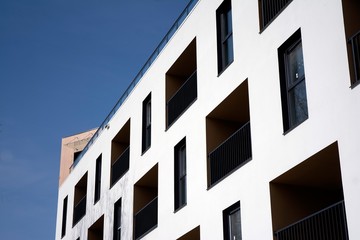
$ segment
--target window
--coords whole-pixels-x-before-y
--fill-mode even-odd
[[[180,208],[185,205],[187,200],[186,193],[186,140],[185,138],[179,142],[175,147],[174,152],[175,166],[174,170],[175,182],[175,210],[179,209]]]
[[[218,53],[218,72],[219,74],[224,71],[227,66],[232,63],[234,58],[233,53],[233,42],[232,25],[231,0],[225,0],[216,11],[217,31]]]
[[[259,0],[260,23],[260,29],[262,30],[267,26],[279,15],[282,10],[286,8],[286,6],[293,0]]]
[[[244,165],[251,160],[252,156],[251,133],[248,88],[248,80],[246,79],[235,89],[214,109],[206,116],[206,130],[207,162],[208,189],[212,187]]]
[[[352,0],[342,0],[342,5],[344,22],[345,32],[346,39],[348,40],[347,49],[348,56],[350,77],[351,83],[351,87],[355,87],[355,86],[359,85],[360,81],[360,13],[359,15],[360,7],[360,2]]]
[[[111,151],[111,162],[110,183],[110,187],[116,184],[129,169],[130,145],[130,118],[112,140]]]
[[[200,240],[200,226],[197,226],[197,227],[188,232],[179,238],[176,239],[178,240]]]
[[[92,225],[88,230],[88,240],[103,240],[104,238],[104,215],[102,215],[96,222],[92,224]]]
[[[86,212],[87,184],[87,172],[79,181],[76,185],[75,187],[74,198],[73,220],[73,226],[74,226],[85,216]]]
[[[95,177],[95,188],[94,199],[94,203],[95,203],[100,199],[101,189],[101,173],[102,159],[102,155],[101,155],[97,158],[96,162]]]
[[[143,153],[150,147],[151,143],[151,93],[150,93],[143,102],[143,116],[142,135],[142,151]]]
[[[344,202],[344,197],[340,164],[340,158],[338,141],[333,143],[322,149],[272,180],[269,183],[272,223],[272,228],[274,232],[274,239],[279,240],[299,239],[314,240],[326,239],[327,240],[349,240],[346,218],[346,212]],[[291,214],[288,213],[291,209]]]
[[[158,221],[158,164],[156,164],[140,179],[135,183],[134,188],[134,201],[133,210],[134,214],[133,219],[133,229],[134,239],[139,239],[147,234],[157,227]]]
[[[66,226],[67,210],[68,196],[66,196],[63,201],[63,208],[62,221],[62,225],[61,238],[65,236],[66,232]]]
[[[242,239],[241,234],[241,225],[240,206],[240,202],[238,202],[223,211],[223,220],[224,236],[224,240],[240,240]]]
[[[120,199],[115,203],[114,208],[114,219],[113,240],[121,240],[121,199]]]
[[[280,77],[281,93],[282,103],[283,119],[284,133],[292,129],[304,121],[308,118],[308,113],[306,92],[304,64],[303,57],[301,35],[300,29],[292,35],[278,50],[279,63]]]
[[[169,69],[166,73],[166,83],[165,81],[166,88],[165,92],[166,100],[166,128],[168,129],[176,120],[180,118],[181,115],[185,113],[190,106],[196,101],[197,97],[197,74],[196,51],[196,38],[194,38]]]

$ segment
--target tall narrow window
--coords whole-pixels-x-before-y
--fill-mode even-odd
[[[231,0],[225,0],[216,11],[217,31],[218,53],[218,73],[223,72],[228,65],[233,62],[234,57],[233,54],[233,42],[232,19],[231,4]]]
[[[292,35],[278,50],[279,64],[280,75],[281,93],[282,100],[283,120],[284,132],[292,129],[304,121],[308,118],[308,113],[306,92],[304,64],[303,57],[301,35],[300,29]]]
[[[102,155],[101,155],[97,158],[96,162],[95,177],[95,188],[94,199],[94,203],[95,203],[100,199],[101,191],[101,173],[102,159]]]
[[[174,174],[175,178],[175,210],[176,210],[185,205],[186,205],[187,200],[186,191],[186,140],[185,138],[179,142],[175,147],[175,152],[174,150],[175,158],[175,170]]]
[[[121,240],[121,199],[120,199],[115,203],[114,208],[114,219],[113,240]]]
[[[223,220],[224,236],[224,240],[240,240],[242,239],[241,234],[241,225],[240,206],[240,202],[238,202],[223,211]]]
[[[62,222],[62,226],[61,237],[64,237],[66,233],[66,226],[67,210],[68,196],[66,196],[63,201],[63,207]]]
[[[143,153],[150,147],[151,143],[151,93],[150,93],[143,102],[143,118],[142,137],[142,151]]]

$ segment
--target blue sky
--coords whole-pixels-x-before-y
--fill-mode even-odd
[[[6,0],[0,0],[0,190],[0,232],[3,240],[20,240],[27,239],[46,240],[55,238],[55,229],[60,148],[61,138],[99,126],[129,84],[187,4],[188,0]]]

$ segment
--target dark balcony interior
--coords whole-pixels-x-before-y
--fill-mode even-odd
[[[73,221],[73,227],[84,215],[85,217],[86,211],[86,206],[87,186],[87,172],[79,181],[76,185],[75,187],[74,198],[74,202]]]
[[[259,0],[260,29],[263,29],[269,25],[281,12],[292,0]]]
[[[200,226],[197,226],[197,227],[193,229],[176,240],[200,240]]]
[[[296,239],[320,240],[325,239],[347,239],[347,230],[345,214],[342,207],[334,204],[342,204],[343,198],[343,193],[338,150],[338,144],[335,142],[270,182],[270,189],[273,229],[275,233],[274,239],[279,240],[285,239],[289,240]],[[345,235],[338,235],[338,231],[343,232]],[[286,238],[283,237],[284,232],[288,234]],[[341,229],[336,229],[330,226],[336,226]],[[336,208],[329,208],[331,206]]]
[[[359,15],[360,9],[360,2],[356,0],[342,0],[343,14],[344,17],[345,33],[346,40],[348,41],[347,48],[349,63],[349,68],[351,80],[351,84],[359,83],[360,79],[360,13]]]
[[[125,124],[114,138],[112,141],[111,150],[111,182],[110,186],[112,187],[128,170],[129,168],[130,134],[130,120],[128,120],[126,124]]]
[[[248,84],[246,80],[238,87],[209,114],[206,118],[206,137],[208,161],[208,185],[211,186],[218,182],[244,164],[252,157],[251,148],[250,121],[248,91]]]
[[[156,228],[158,220],[158,204],[157,200],[158,192],[158,165],[155,165],[152,169],[147,172],[134,186],[134,239],[138,239],[145,235],[149,232]]]
[[[88,230],[88,240],[103,240],[104,230],[104,216],[101,216]]]
[[[166,104],[167,102],[166,113],[167,111],[166,117],[167,127],[171,126],[188,107],[196,100],[197,96],[197,78],[196,51],[196,39],[194,39],[166,73]]]

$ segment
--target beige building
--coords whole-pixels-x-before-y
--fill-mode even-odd
[[[360,239],[360,151],[358,145],[360,133],[360,86],[360,2],[353,0],[197,0],[192,0],[130,85],[98,130],[63,139],[55,239],[73,240],[84,239],[205,240],[257,240],[261,239],[290,240],[300,239],[315,240]],[[90,141],[74,163],[75,142],[80,142],[83,148],[86,141]]]

